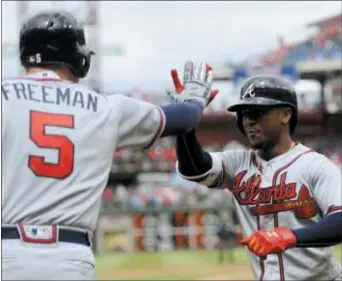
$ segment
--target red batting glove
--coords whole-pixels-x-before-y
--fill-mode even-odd
[[[249,250],[260,257],[265,258],[268,254],[285,252],[284,251],[295,246],[297,242],[297,239],[291,229],[284,227],[280,227],[273,230],[274,231],[266,230],[261,230],[254,233],[247,238],[241,241],[242,244],[248,246]]]
[[[171,71],[171,75],[176,92],[179,94],[184,90],[184,87],[181,82],[178,75],[178,71],[176,69],[172,69]],[[217,89],[215,89],[210,92],[210,97],[207,105],[209,105],[219,92],[219,90]],[[207,71],[212,70],[212,67],[209,65],[207,65]]]

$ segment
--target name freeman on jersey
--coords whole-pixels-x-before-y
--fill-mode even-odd
[[[76,107],[81,108],[95,112],[97,112],[98,102],[98,98],[96,95],[88,93],[84,93],[80,91],[77,88],[74,90],[68,87],[54,87],[43,85],[40,86],[33,84],[19,82],[15,83],[2,83],[2,99],[9,100],[14,98],[28,100],[35,102],[51,104],[57,104],[55,105],[63,104]],[[16,94],[14,97],[9,95],[12,89]]]

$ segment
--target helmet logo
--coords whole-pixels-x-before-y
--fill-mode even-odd
[[[247,89],[243,95],[242,94],[242,99],[246,98],[247,97],[255,97],[254,87],[254,83],[252,83]]]

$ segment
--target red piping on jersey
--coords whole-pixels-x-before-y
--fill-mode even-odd
[[[263,258],[259,258],[259,262],[261,270],[261,274],[259,280],[262,281],[263,281],[264,276],[265,272],[265,267],[264,260]],[[261,230],[260,221],[260,215],[258,211],[257,218],[257,225],[258,231]]]
[[[263,173],[263,170],[261,164],[257,162],[257,159],[255,153],[252,153],[251,158],[252,163],[253,163],[260,172]],[[261,270],[261,272],[259,280],[262,281],[263,281],[264,276],[265,272],[265,267],[264,260],[263,258],[259,258],[259,262]],[[261,213],[257,212],[257,227],[258,231],[261,230],[260,219],[260,214]],[[256,205],[257,209],[259,207],[259,203],[257,203]]]
[[[273,177],[272,184],[275,187],[277,183],[277,179],[280,173],[281,172],[286,169],[294,163],[303,155],[313,152],[313,150],[309,150],[302,153],[297,156],[287,164],[276,171]],[[280,281],[284,281],[285,280],[284,267],[283,258],[281,253],[279,254],[278,255],[279,264],[280,274]],[[278,214],[276,213],[275,212],[273,216],[274,218],[274,228],[279,227]]]
[[[327,213],[327,215],[333,212],[338,211],[342,211],[342,206],[336,206],[334,207],[329,209]]]
[[[257,159],[255,153],[252,153],[251,158],[252,162],[261,173],[263,173],[263,169],[260,163],[257,162]]]
[[[159,107],[160,119],[160,123],[157,131],[155,135],[152,139],[152,140],[144,149],[150,148],[161,135],[163,133],[165,126],[165,118],[163,110],[160,108]]]

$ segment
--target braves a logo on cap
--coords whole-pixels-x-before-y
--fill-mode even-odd
[[[252,83],[247,89],[243,95],[242,94],[242,99],[246,98],[247,97],[255,97],[255,91],[254,93],[255,86],[254,88],[254,83]]]

